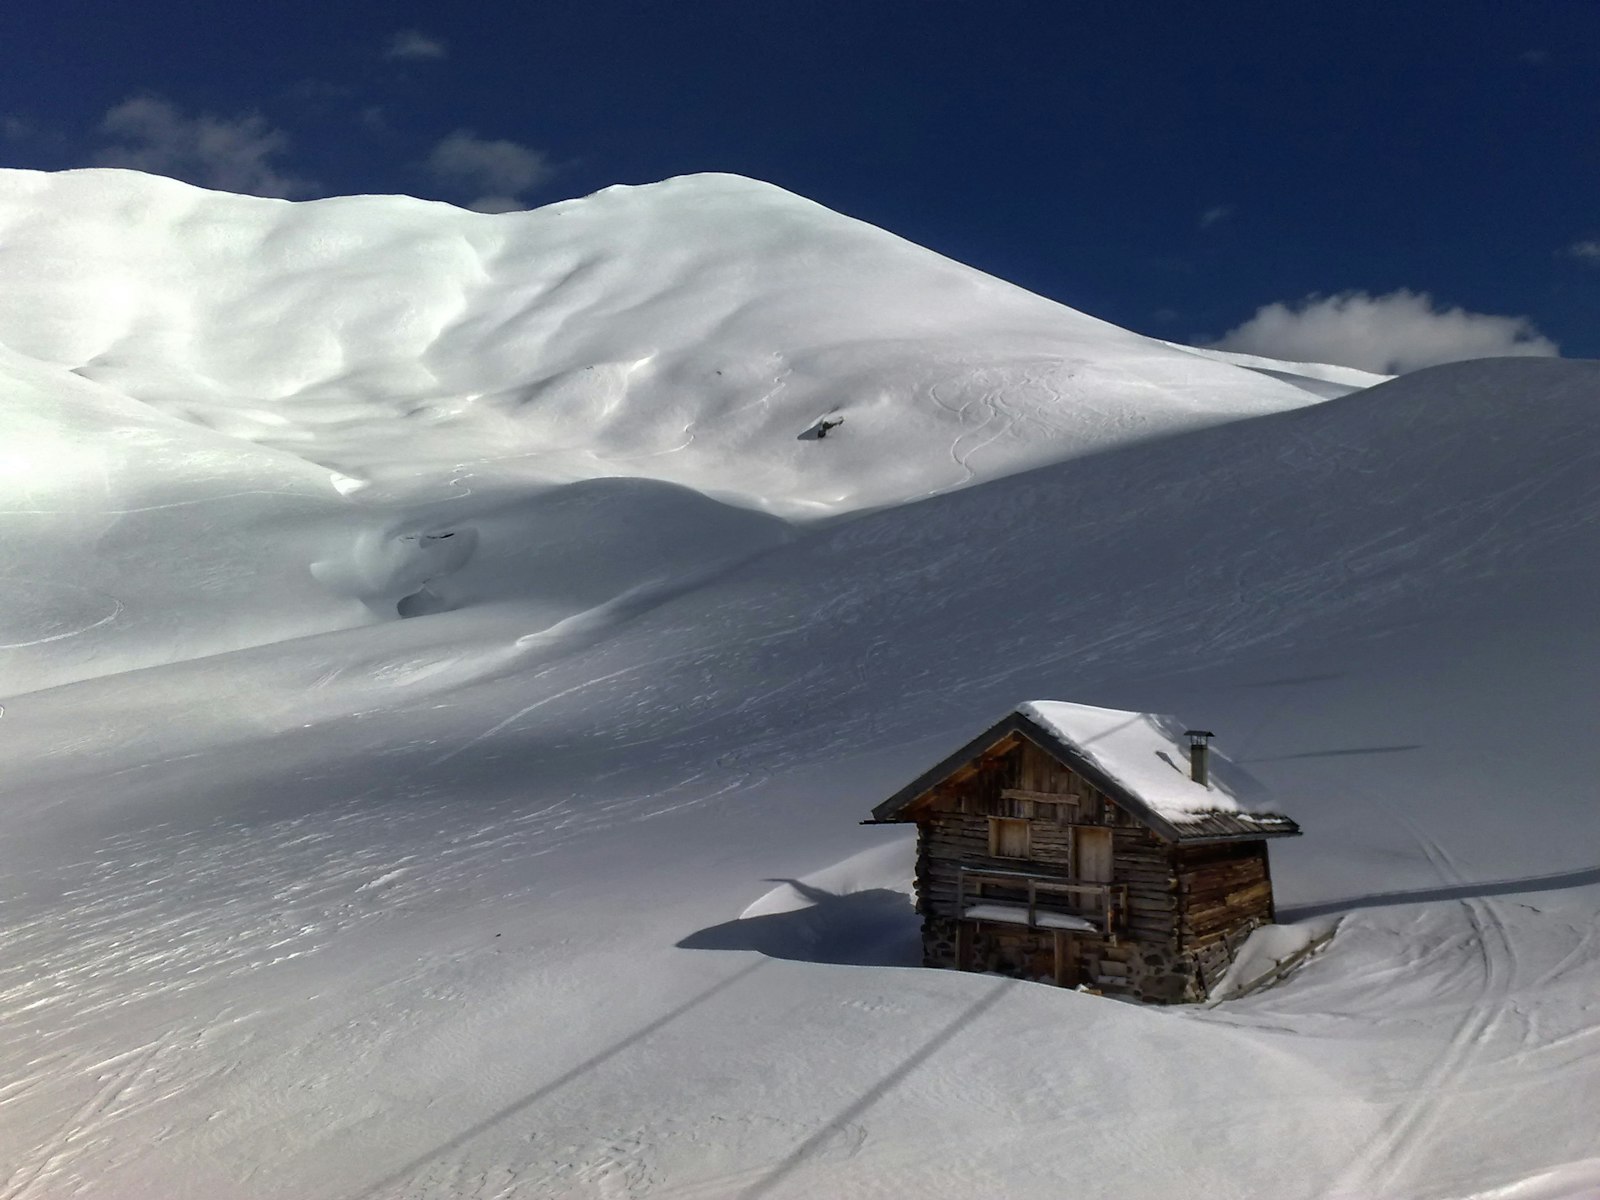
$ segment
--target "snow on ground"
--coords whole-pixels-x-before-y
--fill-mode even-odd
[[[977,1196],[1565,1197],[1593,1191],[1600,1060],[1594,594],[1600,509],[1595,364],[1526,359],[1447,365],[1316,404],[1302,388],[1116,331],[762,185],[707,176],[494,218],[391,197],[290,204],[213,195],[127,173],[1,174],[5,450],[5,772],[0,775],[0,1197]],[[872,805],[1028,695],[1178,715],[1266,784],[1306,836],[1272,846],[1281,915],[1337,934],[1284,984],[1210,1009],[1152,1010],[1018,981],[918,969],[905,831],[859,828]],[[836,403],[847,419],[821,443],[803,436]]]

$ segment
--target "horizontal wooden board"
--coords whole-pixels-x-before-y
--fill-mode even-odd
[[[1055,792],[1037,791],[1019,788],[1002,788],[1000,794],[1003,799],[1023,800],[1043,804],[1076,806],[1085,798],[1081,792]]]

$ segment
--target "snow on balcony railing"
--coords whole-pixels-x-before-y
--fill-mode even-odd
[[[958,873],[957,912],[963,919],[985,920],[1024,925],[1031,929],[1054,929],[1097,933],[1111,938],[1120,931],[1127,905],[1127,885],[1083,881],[1074,878],[1016,871],[961,868]],[[1011,894],[1002,896],[985,895],[983,889],[986,884]],[[1071,901],[1088,898],[1090,911],[1084,912]]]

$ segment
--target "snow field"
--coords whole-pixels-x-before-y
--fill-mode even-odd
[[[768,187],[704,176],[496,218],[390,197],[294,204],[223,197],[122,172],[0,175],[5,450],[5,772],[0,773],[0,1197],[1057,1196],[1431,1198],[1580,1196],[1593,1183],[1600,899],[1592,603],[1599,523],[1593,364],[1525,359],[1437,368],[1319,403],[1307,387],[1361,382],[1169,348],[1062,309]],[[1282,916],[1338,933],[1285,984],[1208,1010],[1152,1011],[1021,982],[916,969],[905,833],[856,826],[876,802],[1027,696],[1173,714],[1207,728],[1307,831],[1272,855]],[[802,436],[837,405],[848,421],[820,445]]]

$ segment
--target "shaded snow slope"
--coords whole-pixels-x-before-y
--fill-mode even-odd
[[[625,611],[694,582],[722,564],[787,540],[790,528],[778,518],[720,502],[691,489],[645,479],[597,479],[565,484],[485,487],[450,500],[411,504],[358,503],[341,494],[328,471],[292,454],[196,427],[55,367],[22,358],[0,346],[0,462],[4,468],[0,514],[0,572],[7,598],[0,610],[0,667],[10,693],[462,606],[513,603],[533,631],[594,611]]]
[[[1600,651],[1591,605],[1600,546],[1596,364],[1514,360],[1436,368],[1324,405],[1096,454],[814,531],[643,610],[536,634],[513,606],[465,608],[13,697],[4,718],[12,760],[0,787],[9,826],[1,1051],[12,1068],[3,1154],[17,1195],[461,1196],[1059,1195],[1064,1176],[1103,1196],[1191,1196],[1198,1178],[1220,1194],[1396,1199],[1540,1193],[1547,1180],[1590,1182],[1600,960],[1593,668]],[[1029,693],[1176,713],[1207,727],[1303,824],[1305,837],[1272,847],[1280,908],[1340,928],[1331,946],[1280,988],[1206,1012],[1151,1011],[1024,983],[908,968],[910,847],[854,823],[909,776]]]
[[[348,543],[347,514],[326,473],[291,455],[194,427],[56,367],[26,359],[0,345],[0,574],[6,597],[0,608],[0,667],[10,691],[360,623],[371,618],[360,602],[318,583],[308,567]]]

